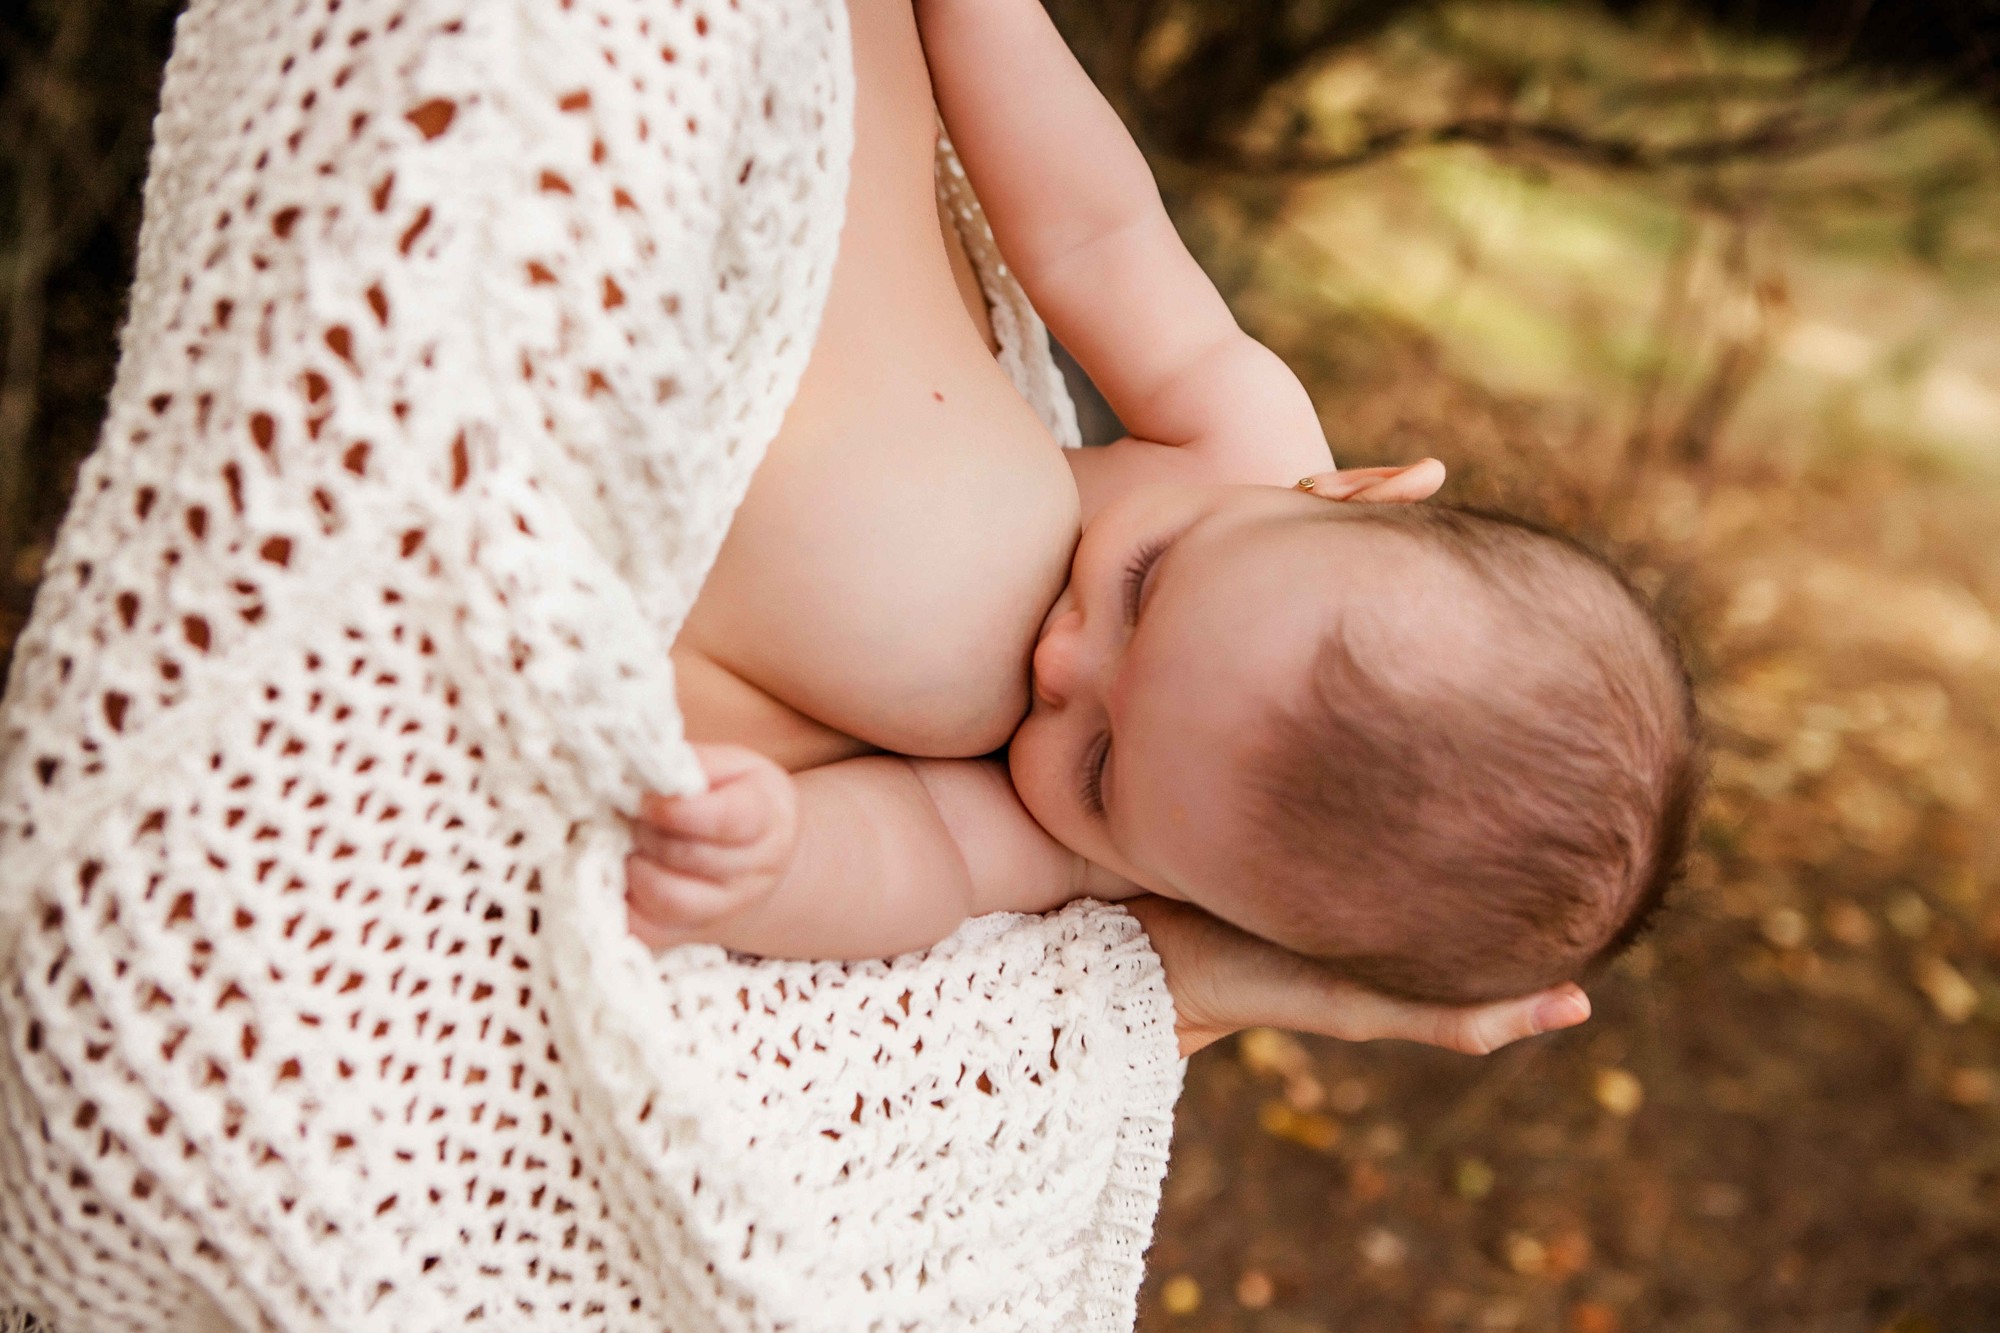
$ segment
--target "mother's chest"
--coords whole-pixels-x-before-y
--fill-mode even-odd
[[[1077,500],[1069,469],[1044,435],[994,435],[979,424],[936,434],[882,428],[779,437],[746,498],[680,640],[781,706],[875,747],[911,754],[971,757],[1002,745],[1027,709],[1029,655],[1045,614],[1063,586],[1077,530]]]

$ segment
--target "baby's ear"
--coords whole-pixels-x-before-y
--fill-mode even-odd
[[[1345,470],[1320,473],[1308,479],[1312,484],[1300,488],[1327,499],[1359,503],[1412,503],[1428,499],[1440,489],[1445,479],[1445,467],[1439,460],[1426,458],[1410,465]]]

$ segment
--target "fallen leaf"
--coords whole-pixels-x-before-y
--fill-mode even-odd
[[[1326,1088],[1310,1074],[1286,1079],[1283,1094],[1286,1101],[1296,1112],[1310,1112],[1318,1110],[1327,1102]]]
[[[1622,1333],[1622,1324],[1615,1309],[1603,1303],[1585,1301],[1571,1306],[1568,1315],[1568,1333]]]
[[[1283,1101],[1274,1099],[1264,1102],[1259,1109],[1258,1120],[1260,1128],[1268,1134],[1322,1153],[1330,1151],[1340,1140],[1343,1131],[1338,1122],[1323,1114],[1297,1111]]]
[[[1270,1307],[1275,1297],[1275,1285],[1270,1277],[1259,1269],[1246,1270],[1239,1278],[1235,1290],[1236,1301],[1245,1309],[1260,1310]]]
[[[1558,1233],[1546,1242],[1548,1276],[1558,1280],[1564,1280],[1584,1270],[1589,1266],[1593,1252],[1593,1246],[1589,1235],[1580,1228],[1570,1227]]]
[[[1906,892],[1895,896],[1885,905],[1884,914],[1892,928],[1909,940],[1919,940],[1928,934],[1933,918],[1932,910],[1922,898],[1914,893]]]
[[[1830,938],[1850,948],[1859,949],[1867,947],[1875,942],[1878,933],[1874,919],[1860,906],[1848,899],[1838,899],[1828,905],[1823,916],[1823,927]]]
[[[1378,1159],[1392,1157],[1401,1152],[1405,1145],[1407,1136],[1399,1125],[1389,1122],[1381,1122],[1369,1127],[1362,1139],[1363,1150],[1370,1156]]]
[[[1375,1227],[1364,1233],[1358,1244],[1358,1249],[1363,1261],[1374,1267],[1390,1267],[1402,1264],[1407,1257],[1408,1247],[1401,1237],[1386,1228]]]
[[[1612,1114],[1623,1117],[1633,1115],[1644,1103],[1644,1089],[1639,1079],[1628,1071],[1616,1068],[1605,1068],[1597,1071],[1593,1085],[1593,1094],[1599,1105]]]
[[[1548,1252],[1543,1243],[1531,1236],[1521,1233],[1515,1233],[1508,1236],[1502,1245],[1507,1266],[1522,1276],[1541,1276],[1548,1270]]]
[[[1486,1198],[1492,1191],[1496,1182],[1496,1173],[1489,1164],[1478,1158],[1463,1158],[1457,1163],[1452,1180],[1454,1190],[1460,1198],[1475,1202]]]
[[[1925,994],[1938,1014],[1949,1024],[1965,1023],[1977,1009],[1979,1001],[1978,991],[1955,967],[1941,958],[1926,956],[1916,962],[1916,983]]]
[[[1289,1034],[1270,1028],[1252,1028],[1243,1032],[1238,1041],[1238,1054],[1243,1066],[1255,1074],[1297,1079],[1311,1072],[1311,1056],[1298,1041]]]
[[[1761,932],[1766,941],[1774,947],[1782,949],[1795,949],[1804,944],[1810,932],[1805,916],[1796,909],[1785,907],[1772,910],[1763,917],[1761,924]]]
[[[1185,1316],[1197,1312],[1202,1304],[1203,1294],[1197,1281],[1189,1275],[1181,1274],[1169,1278],[1162,1286],[1160,1296],[1162,1308],[1170,1315]]]

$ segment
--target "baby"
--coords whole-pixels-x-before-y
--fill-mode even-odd
[[[1672,642],[1614,569],[1567,540],[1503,517],[1419,504],[1443,481],[1439,464],[1334,473],[1311,402],[1279,359],[1242,333],[1173,230],[1141,155],[1031,0],[850,0],[856,80],[856,145],[842,246],[810,366],[674,650],[683,711],[712,783],[703,796],[645,799],[627,869],[632,929],[653,948],[700,940],[766,956],[881,957],[936,943],[970,915],[1153,893],[1179,899],[1403,998],[1460,1003],[1510,996],[1576,976],[1629,941],[1657,902],[1679,858],[1689,816],[1695,722]],[[1021,284],[1133,433],[1108,447],[1063,454],[996,365],[989,315],[953,226],[938,216],[931,170],[940,113]]]

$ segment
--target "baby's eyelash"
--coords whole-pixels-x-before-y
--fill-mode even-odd
[[[1105,812],[1102,800],[1102,778],[1110,744],[1110,737],[1108,732],[1099,737],[1089,753],[1084,769],[1081,797],[1085,809],[1094,815],[1101,817]]]
[[[1164,538],[1148,544],[1135,553],[1127,567],[1124,586],[1125,612],[1128,623],[1135,622],[1138,615],[1140,596],[1146,576],[1154,563],[1169,545],[1169,539]]]
[[[1128,563],[1124,578],[1124,608],[1127,624],[1136,623],[1139,611],[1140,596],[1147,576],[1154,564],[1171,543],[1172,537],[1162,537],[1147,544],[1134,553]],[[1110,736],[1107,731],[1096,741],[1088,755],[1083,774],[1081,800],[1085,810],[1101,818],[1105,813],[1102,797],[1102,779],[1110,745]]]

